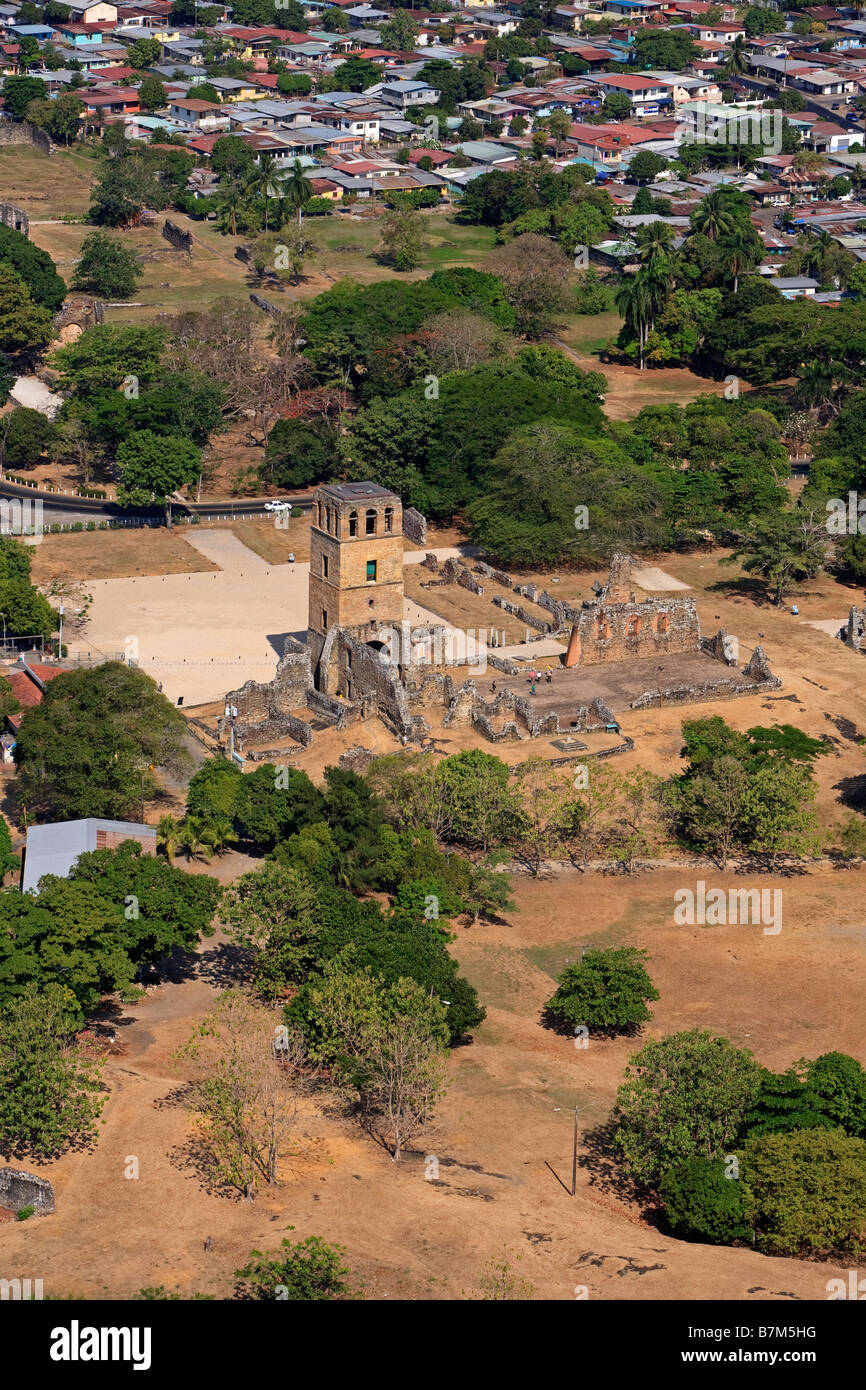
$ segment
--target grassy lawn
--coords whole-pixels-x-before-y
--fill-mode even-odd
[[[572,314],[566,317],[558,327],[557,336],[575,351],[592,355],[599,353],[619,332],[623,320],[615,310],[595,315]]]
[[[59,149],[50,157],[30,146],[0,146],[0,187],[2,199],[24,209],[32,220],[61,217],[68,214],[81,215],[89,208],[91,185],[98,162],[88,155]]]

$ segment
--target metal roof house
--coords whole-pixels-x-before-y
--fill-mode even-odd
[[[66,879],[81,854],[103,848],[113,848],[130,839],[138,841],[143,853],[156,854],[156,827],[143,824],[95,818],[76,820],[28,827],[24,857],[21,886],[23,892],[37,892],[40,879],[49,873]]]

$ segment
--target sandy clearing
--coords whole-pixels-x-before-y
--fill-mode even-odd
[[[236,572],[240,574],[263,573],[272,567],[228,529],[191,529],[186,537],[189,544],[223,570]]]
[[[840,630],[846,626],[847,622],[847,617],[839,619],[806,620],[803,625],[808,626],[825,633],[835,638]]]
[[[632,577],[635,583],[644,590],[651,591],[688,590],[690,586],[673,577],[657,566],[646,566],[632,569]]]

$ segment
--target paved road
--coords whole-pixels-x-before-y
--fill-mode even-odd
[[[68,521],[117,518],[127,516],[161,519],[163,515],[162,508],[126,510],[116,504],[97,499],[61,494],[48,494],[27,486],[13,483],[6,479],[0,479],[0,498],[41,500],[44,519]],[[265,514],[266,499],[242,499],[226,502],[188,502],[175,506],[175,511],[201,515],[203,520]],[[291,498],[293,506],[307,509],[312,506],[313,498],[311,494]]]

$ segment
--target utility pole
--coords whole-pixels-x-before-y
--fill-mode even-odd
[[[571,1194],[572,1198],[576,1195],[577,1154],[578,1136],[578,1123],[579,1107],[575,1106],[574,1114],[573,1160],[572,1167],[572,1187]]]
[[[58,655],[60,659],[62,659],[63,653],[63,630],[64,606],[61,602],[59,609],[59,644]],[[4,623],[4,646],[5,644],[5,621]]]

